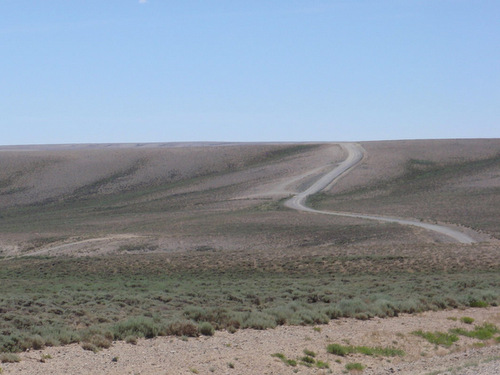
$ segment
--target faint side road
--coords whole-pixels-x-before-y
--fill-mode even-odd
[[[354,168],[359,164],[365,155],[365,151],[360,145],[352,143],[342,143],[341,146],[347,154],[347,158],[334,169],[322,177],[307,189],[291,198],[285,202],[285,206],[297,210],[328,215],[341,216],[396,223],[404,225],[410,225],[419,227],[439,233],[447,236],[458,242],[467,244],[477,242],[467,235],[457,230],[445,226],[394,217],[361,214],[357,213],[337,212],[316,210],[305,205],[306,201],[309,196],[319,192],[335,182]]]

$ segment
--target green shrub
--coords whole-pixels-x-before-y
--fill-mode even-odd
[[[313,351],[306,349],[304,349],[303,352],[306,355],[312,357],[316,357],[316,353]]]
[[[342,317],[342,311],[336,306],[331,306],[325,309],[324,309],[323,313],[331,319],[337,319],[341,317]]]
[[[393,348],[371,347],[362,346],[354,347],[354,351],[361,354],[372,356],[383,356],[388,357],[403,356],[405,355],[404,351],[397,349]]]
[[[281,306],[276,308],[268,310],[267,310],[270,315],[274,316],[276,325],[284,325],[290,322],[291,319],[294,313],[288,306]]]
[[[251,328],[261,330],[263,330],[276,327],[276,321],[274,317],[270,315],[265,313],[252,311],[252,312],[246,314],[243,319],[242,328]]]
[[[474,329],[471,333],[472,333],[472,337],[482,340],[487,340],[493,337],[493,335],[499,332],[500,332],[498,328],[494,325],[489,323],[484,323],[483,325],[477,326]]]
[[[214,329],[222,329],[231,326],[239,327],[241,323],[234,318],[226,309],[218,307],[210,308],[206,308],[198,306],[190,306],[185,308],[183,314],[187,319],[192,320],[199,323],[203,322],[207,322],[211,323],[214,327]]]
[[[302,362],[306,364],[313,364],[315,363],[315,359],[309,356],[305,356],[300,359],[301,361]]]
[[[474,319],[470,317],[463,317],[459,320],[461,320],[461,322],[468,324],[472,324],[474,321]]]
[[[297,366],[297,362],[295,360],[291,359],[287,359],[285,355],[281,353],[275,353],[270,355],[273,357],[278,358],[284,363],[289,366]]]
[[[294,367],[297,366],[297,361],[292,359],[287,359],[285,363],[290,366]]]
[[[125,339],[125,342],[129,344],[136,345],[137,343],[137,337],[132,335],[131,336],[127,336]]]
[[[345,366],[346,370],[351,371],[363,371],[365,367],[360,363],[347,363]]]
[[[106,349],[110,347],[111,347],[112,341],[108,338],[102,335],[98,334],[94,335],[93,335],[90,340],[90,343],[94,345],[98,348],[102,348]]]
[[[359,346],[345,346],[338,344],[331,344],[327,346],[327,351],[332,354],[343,356],[353,353],[357,353],[366,355],[371,356],[384,356],[388,357],[401,356],[405,355],[404,351],[398,349],[392,348],[375,347]]]
[[[167,334],[170,335],[178,336],[195,337],[199,336],[198,327],[193,323],[189,321],[176,321],[176,322],[169,324],[167,328]]]
[[[81,336],[77,333],[66,330],[64,331],[59,332],[58,336],[57,336],[60,343],[60,344],[65,345],[76,343],[80,342],[81,338]]]
[[[204,322],[199,325],[199,331],[202,335],[207,336],[213,336],[214,332],[215,331],[213,326],[208,322]]]
[[[303,308],[296,311],[291,320],[291,324],[305,325],[322,324],[326,324],[331,320],[327,315],[320,311],[316,311],[309,308]]]
[[[81,345],[84,350],[93,351],[91,352],[97,353],[99,350],[97,346],[89,342],[85,342]]]
[[[350,349],[350,347],[345,346],[338,344],[329,344],[327,347],[327,352],[332,354],[340,356],[344,356],[353,352]]]
[[[367,313],[356,313],[354,316],[355,319],[360,320],[368,320],[372,318],[373,316],[371,314]]]
[[[0,354],[0,362],[3,363],[13,363],[20,362],[20,360],[21,360],[19,356],[13,353],[4,353]]]
[[[342,300],[338,303],[338,307],[343,317],[353,317],[357,314],[365,313],[369,310],[367,304],[359,298],[354,298],[347,300]]]
[[[487,340],[492,338],[495,334],[499,332],[499,329],[494,325],[489,323],[485,323],[482,325],[476,326],[473,330],[469,331],[459,328],[449,330],[451,333],[456,334],[481,340]]]
[[[420,330],[412,332],[413,335],[419,336],[425,339],[429,342],[436,345],[442,345],[440,346],[450,347],[454,342],[458,341],[458,337],[454,334],[450,334],[441,332],[424,332]]]
[[[329,364],[325,362],[318,360],[316,362],[316,367],[320,369],[325,369],[329,368]]]
[[[275,354],[271,354],[271,357],[280,358],[278,359],[284,360],[286,359],[285,355],[281,353],[273,353]]]
[[[29,339],[31,342],[31,348],[38,350],[43,349],[45,346],[45,340],[39,335],[35,335],[29,338]]]
[[[470,300],[469,301],[469,305],[470,307],[474,307],[485,308],[489,306],[488,302],[482,300],[472,299]]]
[[[159,335],[159,327],[155,323],[153,319],[146,317],[141,316],[139,317],[133,317],[126,320],[117,323],[112,327],[112,331],[115,339],[122,340],[129,336],[149,338],[153,338]]]
[[[375,311],[375,315],[379,316],[380,317],[390,317],[397,316],[400,310],[396,305],[396,304],[392,302],[385,298],[379,298],[381,299],[376,299],[374,303],[373,304]]]

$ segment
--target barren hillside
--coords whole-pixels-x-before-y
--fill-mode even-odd
[[[156,246],[180,249],[205,245],[224,248],[244,248],[258,244],[262,247],[277,248],[307,244],[320,245],[345,243],[412,242],[441,240],[430,233],[396,225],[375,223],[362,220],[306,215],[282,208],[279,201],[303,189],[345,157],[338,146],[323,144],[215,144],[209,145],[187,144],[147,144],[143,145],[96,145],[5,147],[0,151],[0,194],[2,246],[0,251],[27,250],[89,239],[120,235],[145,235],[151,237]],[[368,155],[361,165],[331,189],[311,199],[311,204],[322,208],[358,212],[393,215],[466,226],[484,234],[498,236],[498,216],[500,180],[499,140],[437,141],[363,142]],[[116,237],[121,245],[124,237]]]

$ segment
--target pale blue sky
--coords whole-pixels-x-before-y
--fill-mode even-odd
[[[203,141],[330,141],[427,138],[483,138],[500,137],[500,1],[466,0],[265,0],[244,1],[136,0],[0,0],[0,144]]]

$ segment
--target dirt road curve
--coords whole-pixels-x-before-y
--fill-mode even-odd
[[[317,210],[306,206],[305,203],[308,197],[319,192],[335,182],[354,168],[361,162],[365,154],[365,150],[360,145],[351,143],[339,144],[347,153],[347,158],[334,169],[322,177],[307,189],[285,202],[286,207],[302,211],[321,214],[351,217],[386,222],[391,222],[406,225],[410,225],[419,227],[439,233],[447,236],[458,242],[467,244],[476,242],[473,238],[457,230],[444,226],[417,221],[392,217],[354,213],[325,211]]]

